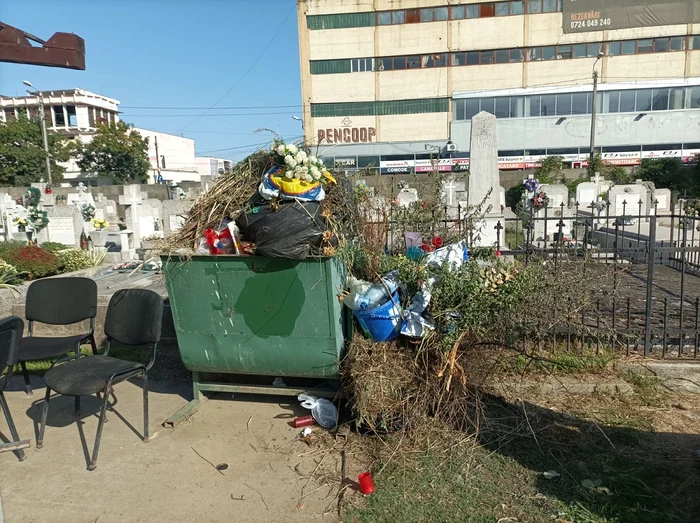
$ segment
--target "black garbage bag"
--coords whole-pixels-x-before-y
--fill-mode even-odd
[[[272,257],[304,260],[308,255],[320,255],[323,241],[322,237],[327,228],[327,222],[321,215],[321,206],[319,202],[299,202],[295,200],[279,202],[276,210],[268,203],[256,205],[253,211],[239,217],[236,223],[244,239],[256,245],[256,255]]]

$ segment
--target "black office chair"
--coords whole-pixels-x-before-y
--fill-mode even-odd
[[[97,306],[97,285],[93,279],[77,277],[66,277],[64,278],[51,278],[34,281],[29,287],[26,296],[25,315],[28,322],[28,337],[22,338],[19,360],[24,377],[27,394],[31,395],[32,391],[26,366],[27,361],[54,359],[73,351],[79,355],[81,343],[88,341],[92,347],[93,354],[98,354],[94,335]],[[90,329],[87,333],[61,337],[43,337],[33,336],[33,321],[51,325],[69,325],[90,319]]]
[[[142,289],[125,289],[117,292],[110,301],[105,321],[105,333],[107,337],[107,346],[103,355],[75,355],[56,361],[45,375],[46,393],[39,435],[36,448],[42,448],[50,399],[51,389],[62,395],[79,397],[102,393],[100,417],[92,457],[87,470],[95,470],[108,401],[108,397],[114,384],[140,375],[143,380],[144,424],[144,443],[149,440],[148,395],[147,372],[153,365],[160,336],[164,303],[161,296],[153,291]],[[126,361],[108,356],[112,340],[127,346],[153,346],[150,362],[146,365],[139,363]]]
[[[7,385],[11,379],[14,367],[17,363],[19,350],[24,327],[24,323],[22,319],[16,316],[11,316],[0,321],[0,408],[4,413],[9,429],[12,441],[5,443],[0,443],[0,453],[5,452],[14,451],[22,462],[25,458],[25,454],[22,449],[30,447],[29,440],[20,440],[6,400],[3,392]],[[5,375],[1,374],[4,369]]]

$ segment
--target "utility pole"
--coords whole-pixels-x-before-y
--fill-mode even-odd
[[[593,165],[595,154],[595,129],[596,123],[597,101],[598,71],[596,69],[597,62],[605,55],[601,50],[598,54],[593,66],[593,71],[592,75],[593,81],[593,94],[592,105],[591,122],[590,145],[590,151],[589,166]]]
[[[154,136],[155,151],[156,157],[156,183],[158,179],[158,174],[160,171],[160,158],[159,153],[157,136]]]
[[[29,87],[34,91],[27,91],[37,96],[39,109],[43,143],[45,154],[45,164],[47,176],[47,182],[48,188],[52,186],[51,162],[48,142],[48,136],[46,127],[45,108],[42,93],[34,87],[32,83],[26,80],[22,82],[25,86]]]

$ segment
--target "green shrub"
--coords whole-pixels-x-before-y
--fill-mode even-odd
[[[13,265],[19,271],[26,274],[26,279],[33,279],[40,278],[56,274],[59,267],[59,260],[56,255],[38,247],[33,246],[25,246],[13,249],[6,253],[3,257],[5,261]]]
[[[0,258],[5,259],[5,254],[16,249],[27,246],[27,242],[25,241],[9,240],[5,242],[0,242]]]
[[[93,262],[90,257],[85,251],[76,249],[67,249],[56,252],[63,271],[64,272],[72,272],[88,268],[93,266]]]
[[[59,251],[66,250],[70,249],[70,247],[64,244],[57,242],[44,242],[39,246],[43,249],[49,252],[55,253]]]
[[[0,259],[0,288],[13,288],[23,283],[23,280],[17,268],[10,264]]]

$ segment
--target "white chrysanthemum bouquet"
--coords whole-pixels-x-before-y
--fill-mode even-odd
[[[282,168],[283,176],[288,179],[298,179],[309,183],[318,182],[324,182],[326,178],[324,174],[326,170],[323,162],[303,149],[301,150],[293,144],[286,144],[281,141],[275,141],[272,150],[275,163]]]

